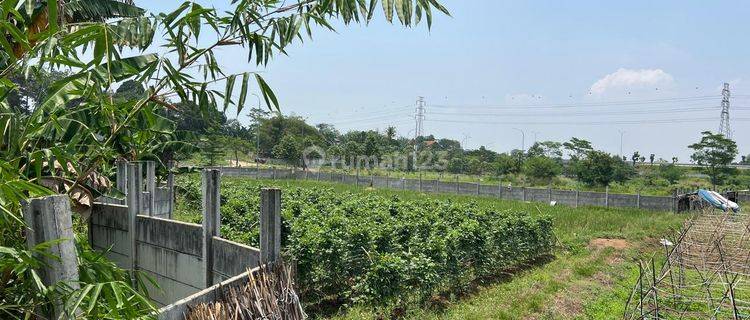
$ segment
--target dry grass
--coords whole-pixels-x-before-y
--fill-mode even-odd
[[[307,317],[303,310],[295,290],[292,269],[285,266],[281,261],[270,267],[261,267],[258,272],[250,272],[248,281],[244,286],[227,288],[223,297],[216,301],[207,304],[203,303],[191,309],[185,320],[229,320],[272,319],[301,320]]]

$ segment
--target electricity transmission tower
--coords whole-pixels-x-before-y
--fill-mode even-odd
[[[720,124],[719,133],[723,134],[726,138],[731,139],[732,137],[732,133],[730,125],[729,116],[730,100],[731,94],[729,88],[729,83],[724,83],[722,94],[723,98],[721,104],[722,107]]]
[[[418,97],[417,104],[415,112],[415,140],[424,134],[423,129],[423,122],[425,118],[425,112],[426,112],[425,108],[426,102],[424,101],[424,97]]]

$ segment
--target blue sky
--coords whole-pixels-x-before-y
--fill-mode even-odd
[[[431,31],[424,25],[412,28],[386,24],[380,13],[370,25],[337,26],[337,33],[322,31],[316,33],[313,40],[288,49],[289,56],[279,56],[261,71],[248,62],[242,49],[227,49],[220,54],[220,62],[229,70],[262,72],[279,97],[283,112],[303,116],[313,123],[333,123],[343,131],[355,129],[381,129],[394,124],[401,135],[414,134],[413,109],[417,96],[424,96],[427,103],[426,133],[463,140],[473,149],[482,145],[498,151],[507,151],[521,146],[520,128],[525,134],[527,147],[536,139],[562,141],[574,136],[591,140],[597,148],[619,154],[621,130],[623,134],[623,152],[628,155],[635,150],[667,159],[676,156],[687,161],[690,153],[687,145],[698,140],[701,130],[718,130],[722,82],[731,82],[733,129],[742,154],[750,153],[750,63],[750,44],[747,40],[749,5],[742,1],[509,1],[443,1],[453,17],[436,17]],[[179,2],[152,4],[135,1],[153,12],[164,11],[177,6]],[[228,1],[198,1],[225,10]]]

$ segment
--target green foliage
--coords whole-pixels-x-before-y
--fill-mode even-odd
[[[342,191],[318,186],[314,188],[286,188],[282,194],[283,249],[297,264],[300,293],[312,309],[332,303],[362,303],[370,305],[383,305],[411,300],[423,301],[436,293],[466,289],[472,280],[498,275],[502,272],[550,253],[553,245],[552,225],[549,217],[532,217],[523,212],[501,210],[490,203],[444,200],[436,198],[414,198]],[[257,225],[260,187],[274,182],[258,182],[253,180],[225,179],[222,183],[222,236],[251,245],[257,245],[258,237]],[[189,210],[198,212],[200,195],[198,179],[181,179],[179,184],[186,187],[180,196],[192,200]],[[196,213],[192,221],[201,219]]]
[[[545,156],[536,156],[528,158],[524,163],[523,168],[523,173],[532,178],[551,182],[551,179],[558,175],[562,172],[562,166],[557,161]]]
[[[618,156],[614,156],[604,152],[594,150],[587,153],[584,159],[575,160],[571,162],[572,169],[578,180],[592,186],[606,186],[613,182],[624,182],[630,179],[635,173],[633,167],[628,165]]]
[[[664,163],[659,165],[659,173],[660,177],[666,180],[671,184],[674,184],[681,179],[684,175],[684,170],[674,164],[666,164]]]
[[[273,156],[279,159],[284,160],[292,166],[296,167],[301,164],[302,152],[302,146],[295,136],[291,135],[286,135],[273,147],[272,152]]]
[[[688,146],[695,151],[691,156],[691,160],[703,166],[705,171],[711,178],[713,185],[719,184],[730,171],[728,167],[736,157],[738,153],[737,144],[732,140],[727,138],[722,134],[715,134],[705,130],[702,134],[700,142]]]

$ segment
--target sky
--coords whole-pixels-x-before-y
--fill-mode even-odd
[[[311,39],[287,49],[288,56],[278,56],[263,69],[247,62],[246,53],[240,48],[222,49],[218,61],[229,71],[260,71],[280,99],[282,113],[302,116],[312,123],[333,123],[340,131],[397,128],[399,135],[413,136],[415,104],[419,96],[426,101],[425,133],[458,140],[470,148],[486,147],[501,152],[530,146],[535,141],[565,141],[577,136],[591,141],[595,147],[615,154],[629,155],[636,151],[668,160],[675,156],[687,163],[691,150],[686,146],[699,140],[701,130],[719,131],[723,82],[730,83],[730,123],[741,154],[750,154],[750,42],[746,38],[750,5],[743,1],[557,1],[441,0],[452,16],[437,16],[430,31],[425,24],[410,28],[388,24],[380,11],[370,25],[336,25],[336,33],[318,29]],[[136,3],[154,13],[177,8],[179,1],[141,2]],[[197,1],[226,11],[229,1]],[[239,115],[240,122],[248,123],[247,115]]]

